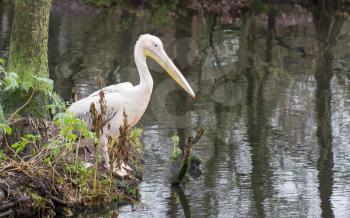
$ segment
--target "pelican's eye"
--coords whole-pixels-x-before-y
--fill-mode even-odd
[[[154,47],[158,47],[159,46],[155,43],[154,42]]]

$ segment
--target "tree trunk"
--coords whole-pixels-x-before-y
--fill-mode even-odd
[[[48,77],[48,59],[47,55],[48,45],[48,37],[49,15],[51,4],[51,0],[33,0],[29,1],[25,0],[16,0],[14,14],[10,45],[10,53],[7,71],[17,73],[20,81],[32,82],[34,87],[40,87],[40,83],[34,80],[34,76],[41,77]],[[42,117],[46,117],[47,113],[42,106],[47,105],[48,99],[43,93],[40,92],[30,93],[34,90],[31,90],[27,93],[21,90],[10,93],[3,93],[1,97],[4,107],[5,113],[12,113],[26,103],[31,95],[33,95],[28,105],[19,112],[22,115]]]

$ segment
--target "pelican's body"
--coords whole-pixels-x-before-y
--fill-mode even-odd
[[[123,112],[126,111],[128,124],[132,127],[138,123],[145,111],[149,102],[153,88],[153,80],[146,63],[146,56],[149,56],[159,63],[181,87],[193,97],[195,97],[194,93],[184,77],[172,62],[163,49],[162,43],[159,38],[148,34],[141,35],[136,43],[134,51],[134,58],[140,78],[140,83],[135,86],[127,82],[109,86],[102,89],[104,92],[106,103],[107,111],[103,120],[105,120],[102,133],[100,137],[100,146],[103,150],[103,154],[106,168],[109,169],[108,141],[108,137],[119,137],[119,127],[123,124]],[[68,110],[87,122],[90,128],[92,128],[92,119],[89,112],[91,103],[94,103],[98,111],[100,109],[99,104],[100,97],[99,94],[101,90],[99,90],[86,97],[72,104],[68,109]]]

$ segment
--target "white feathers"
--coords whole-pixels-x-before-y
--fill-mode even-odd
[[[130,127],[134,126],[140,120],[146,109],[152,93],[153,87],[153,80],[146,64],[146,59],[145,52],[148,51],[148,54],[153,54],[150,57],[156,60],[166,71],[171,73],[173,78],[192,95],[195,96],[191,88],[180,72],[169,58],[163,49],[162,43],[158,37],[149,34],[145,34],[140,36],[136,43],[134,50],[134,58],[140,78],[140,83],[135,86],[127,82],[109,86],[102,89],[104,93],[107,112],[102,119],[104,124],[102,134],[100,138],[100,143],[104,153],[106,168],[109,169],[109,161],[107,140],[109,136],[114,137],[119,137],[119,128],[123,123],[123,112],[125,111],[127,115],[127,120]],[[90,128],[92,127],[92,119],[89,112],[91,103],[95,104],[96,110],[100,110],[99,100],[100,96],[99,94],[101,90],[99,90],[86,97],[72,104],[68,109],[68,110],[87,122]]]

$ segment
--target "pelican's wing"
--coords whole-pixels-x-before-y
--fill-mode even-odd
[[[100,98],[99,95],[91,96],[91,95],[78,101],[72,104],[67,110],[67,111],[72,113],[76,115],[79,119],[84,120],[88,125],[89,130],[93,130],[93,119],[90,112],[90,107],[93,102],[97,111],[100,111],[100,106],[99,102]],[[105,94],[106,106],[106,112],[103,117],[102,120],[102,124],[103,126],[111,120],[117,115],[124,112],[123,111],[124,99],[122,95],[118,92],[115,92],[111,93]]]
[[[111,93],[116,92],[120,92],[122,90],[127,89],[125,90],[132,88],[133,86],[132,84],[128,82],[123,82],[125,83],[121,83],[116,85],[112,85],[108,86],[96,91],[89,95],[89,97],[98,96],[99,96],[100,91],[104,91],[104,93],[105,95]]]

